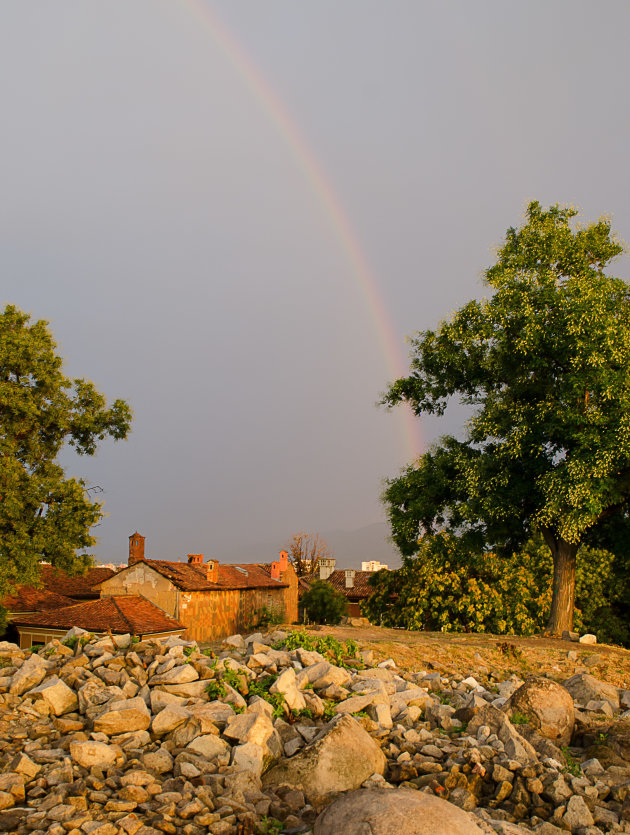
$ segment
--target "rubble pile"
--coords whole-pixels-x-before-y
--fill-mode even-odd
[[[546,678],[490,680],[463,674],[446,678],[436,671],[400,672],[390,660],[374,666],[371,653],[323,639],[317,650],[300,645],[301,635],[282,631],[227,638],[218,655],[179,638],[137,641],[128,635],[96,638],[78,629],[34,652],[0,642],[0,832],[60,835],[114,835],[298,833],[332,834],[342,819],[344,832],[438,833],[434,819],[454,816],[451,831],[522,833],[595,835],[630,831],[630,694],[581,671],[561,684]],[[407,808],[408,831],[392,823]]]

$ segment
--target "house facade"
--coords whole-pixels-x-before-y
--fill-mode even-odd
[[[297,577],[286,552],[281,552],[278,560],[269,565],[251,564],[223,565],[216,559],[204,560],[203,554],[189,554],[186,562],[152,560],[145,557],[145,538],[136,532],[130,536],[128,566],[100,584],[101,597],[134,594],[140,594],[186,627],[186,639],[204,642],[218,640],[231,634],[256,628],[265,616],[275,617],[285,622],[297,621]]]

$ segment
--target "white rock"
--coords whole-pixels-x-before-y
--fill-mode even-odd
[[[579,638],[579,642],[583,644],[587,644],[591,645],[597,643],[597,639],[595,634],[590,633],[586,633]]]

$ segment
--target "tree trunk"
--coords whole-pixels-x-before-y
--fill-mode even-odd
[[[571,631],[573,627],[576,563],[576,556],[578,545],[567,542],[548,529],[543,531],[543,536],[552,553],[554,566],[551,609],[550,618],[546,630],[547,634],[560,636],[564,630]]]

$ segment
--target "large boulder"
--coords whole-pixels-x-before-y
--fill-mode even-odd
[[[304,792],[311,804],[316,807],[322,807],[336,793],[357,788],[374,773],[383,774],[386,766],[386,758],[377,744],[353,717],[345,715],[332,720],[313,741],[292,758],[280,762],[263,775],[264,786],[275,786],[285,784]]]
[[[336,799],[315,821],[314,835],[388,835],[483,835],[483,831],[477,824],[474,817],[453,804],[429,794],[402,788],[396,789],[361,789],[344,794]]]
[[[70,743],[70,755],[73,760],[81,766],[88,769],[94,766],[101,768],[106,768],[114,764],[120,750],[116,747],[92,740],[85,741],[74,741]]]
[[[36,654],[32,654],[29,658],[27,658],[13,676],[11,682],[9,689],[9,693],[17,696],[21,695],[28,690],[38,685],[45,677],[47,666],[43,658]]]
[[[584,673],[578,673],[563,682],[562,685],[570,694],[573,699],[583,706],[587,705],[589,701],[595,701],[604,700],[608,701],[615,710],[618,710],[620,705],[618,688],[613,685],[603,682],[588,674]]]
[[[136,697],[131,699],[115,701],[110,704],[107,709],[94,720],[94,731],[111,735],[146,730],[151,722],[151,715],[145,703],[141,697]]]
[[[570,744],[575,720],[573,699],[567,690],[555,682],[545,678],[528,677],[511,697],[508,704],[510,716],[520,715],[526,717],[539,734],[561,747]]]
[[[60,716],[66,713],[78,710],[78,699],[77,694],[56,676],[52,676],[39,685],[28,692],[28,696],[34,699],[41,699],[47,704],[51,712],[56,716]]]

